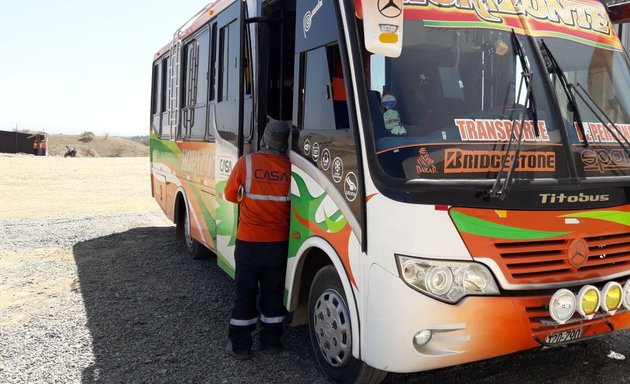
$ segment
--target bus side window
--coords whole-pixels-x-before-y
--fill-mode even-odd
[[[161,109],[160,111],[161,91],[161,79],[160,75],[161,71],[161,64],[158,60],[153,66],[152,83],[151,111],[151,126],[153,131],[159,136],[160,134],[160,117]]]
[[[193,41],[185,45],[184,52],[184,71],[182,115],[180,132],[179,137],[189,137],[194,121],[194,107],[196,92],[197,63],[198,53],[198,44],[196,40]]]
[[[338,45],[319,48],[305,53],[304,59],[303,86],[303,96],[302,123],[301,128],[308,130],[320,130],[349,129],[347,101]]]
[[[305,54],[303,99],[302,122],[301,128],[307,130],[325,130],[334,129],[335,125],[331,91],[330,79],[325,48],[318,48]]]
[[[161,68],[162,66],[161,75],[161,98],[160,102],[161,108],[160,107],[161,114],[160,127],[159,129],[161,138],[172,139],[170,128],[166,129],[169,125],[168,118],[168,108],[170,108],[168,102],[168,97],[170,97],[168,89],[168,78],[169,74],[170,62],[170,58],[167,56],[162,59]]]
[[[248,51],[244,57],[240,58],[240,42],[239,21],[237,18],[222,26],[219,21],[217,84],[217,92],[215,116],[210,118],[216,121],[216,128],[220,137],[236,145],[238,140],[239,88],[239,63],[246,60],[251,55]],[[251,92],[252,88],[248,83],[251,77],[244,76],[245,90],[243,124],[243,132],[245,143],[252,137],[251,121],[252,97],[246,93]],[[247,45],[246,50],[251,49]],[[248,65],[247,71],[251,70]]]

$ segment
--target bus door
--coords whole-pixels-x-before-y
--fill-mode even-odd
[[[234,248],[236,236],[237,218],[237,206],[226,201],[223,197],[223,192],[228,177],[239,156],[238,150],[239,94],[239,69],[243,59],[247,65],[244,80],[244,121],[243,137],[245,144],[245,153],[249,153],[249,144],[252,133],[252,88],[249,47],[245,51],[247,52],[244,58],[240,57],[241,32],[240,2],[236,2],[218,15],[216,25],[216,34],[216,54],[214,54],[216,73],[215,72],[216,94],[215,101],[210,103],[210,126],[217,131],[216,142],[217,170],[216,174],[217,206],[217,258],[219,266],[226,271],[229,275],[234,276]]]

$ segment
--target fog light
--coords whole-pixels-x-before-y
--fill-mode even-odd
[[[602,291],[602,308],[610,314],[614,314],[618,308],[622,305],[623,297],[623,290],[620,284],[613,282],[608,282],[604,287]]]
[[[549,304],[549,308],[550,314],[553,319],[560,324],[563,324],[571,318],[575,312],[576,306],[576,298],[574,294],[570,291],[566,289],[562,289],[553,294]]]
[[[577,296],[577,301],[578,305],[577,310],[581,315],[586,317],[587,319],[591,319],[598,310],[600,305],[600,294],[596,287],[589,285],[582,287]]]
[[[421,330],[414,336],[413,343],[416,348],[418,348],[422,347],[428,343],[431,340],[432,336],[432,331],[430,330]]]
[[[623,300],[624,306],[625,308],[630,310],[630,280],[628,280],[624,286],[623,294],[624,298]]]

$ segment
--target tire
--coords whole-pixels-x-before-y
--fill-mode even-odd
[[[189,213],[188,209],[186,209],[183,222],[184,230],[184,239],[187,251],[191,255],[192,259],[196,260],[206,258],[210,255],[210,251],[201,243],[192,237],[190,228]]]
[[[336,383],[347,383],[376,384],[381,382],[386,376],[387,372],[376,369],[357,359],[352,356],[352,333],[348,306],[343,287],[334,266],[330,265],[319,270],[315,276],[310,290],[308,303],[309,321],[309,333],[313,349],[319,365],[326,375]]]

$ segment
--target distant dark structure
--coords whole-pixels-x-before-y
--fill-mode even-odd
[[[32,154],[38,156],[46,156],[47,147],[47,138],[46,134],[42,132],[30,133],[23,133],[15,131],[0,131],[0,153],[21,153]]]

